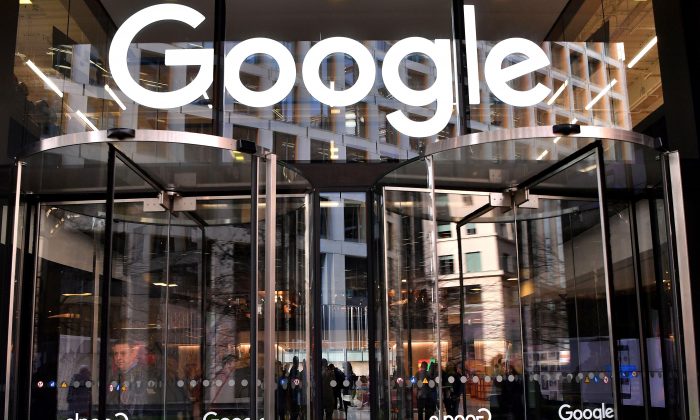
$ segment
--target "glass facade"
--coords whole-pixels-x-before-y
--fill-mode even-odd
[[[57,135],[117,127],[197,132],[251,140],[277,153],[282,160],[319,160],[319,142],[334,150],[331,160],[380,159],[405,159],[417,156],[426,142],[449,138],[459,133],[570,123],[631,129],[663,103],[656,50],[647,43],[656,39],[651,2],[586,2],[575,22],[564,28],[524,23],[516,10],[476,5],[476,57],[469,65],[479,67],[479,78],[463,89],[479,91],[476,99],[453,111],[452,117],[428,138],[398,132],[386,116],[399,110],[413,121],[427,121],[435,115],[437,103],[407,108],[385,85],[382,72],[384,57],[398,40],[408,36],[423,36],[429,39],[451,39],[464,36],[455,32],[450,1],[440,1],[430,7],[386,2],[386,9],[362,3],[356,10],[336,10],[329,6],[299,4],[295,15],[284,16],[285,25],[264,26],[275,13],[265,12],[242,1],[221,1],[223,10],[218,17],[212,5],[195,5],[194,10],[204,16],[203,24],[192,30],[182,23],[160,22],[139,32],[129,47],[125,65],[139,87],[156,93],[182,89],[198,77],[199,67],[166,65],[166,50],[219,51],[224,58],[244,40],[260,35],[277,40],[294,59],[299,75],[306,54],[318,42],[313,39],[353,35],[375,61],[377,76],[368,94],[353,106],[329,106],[314,97],[300,76],[286,96],[274,106],[254,107],[239,102],[222,85],[225,71],[214,73],[213,80],[196,100],[171,109],[159,110],[143,106],[123,93],[108,70],[111,35],[129,17],[147,6],[139,2],[98,2],[92,7],[47,2],[20,8],[15,64],[18,121],[24,128],[14,147]],[[550,65],[507,82],[513,89],[528,90],[540,84],[552,92],[543,101],[527,108],[509,105],[490,90],[484,70],[487,57],[499,41],[513,36],[530,37],[543,51]],[[242,61],[238,75],[242,86],[254,92],[269,90],[278,81],[279,65],[271,56],[259,52]],[[356,84],[360,69],[352,56],[338,52],[325,57],[318,68],[319,81],[334,91],[348,90]],[[423,54],[412,54],[402,59],[397,73],[405,85],[417,91],[429,88],[436,81],[437,64]],[[299,14],[326,16],[313,37],[304,38],[309,31],[293,31],[293,26],[309,24]],[[369,13],[403,27],[392,30],[362,19]],[[354,27],[343,31],[332,26],[342,16]],[[511,55],[502,65],[511,66],[524,61],[524,55]],[[388,16],[394,7],[405,11],[399,16]],[[415,19],[424,19],[423,23],[408,29]],[[510,21],[507,29],[497,24]],[[540,13],[554,13],[555,8]]]
[[[20,0],[13,67],[8,151],[15,163],[0,174],[0,258],[7,333],[2,385],[4,418],[51,419],[398,419],[439,420],[475,419],[692,418],[693,395],[685,365],[688,324],[682,315],[672,184],[672,155],[635,129],[664,104],[652,1],[412,1],[384,0],[272,2],[235,0],[155,2],[100,0]]]

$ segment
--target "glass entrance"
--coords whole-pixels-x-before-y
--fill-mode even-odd
[[[384,288],[380,293],[385,309],[377,334],[389,342],[380,370],[384,407],[396,417],[424,419],[460,415],[499,419],[620,418],[667,415],[682,419],[682,375],[678,365],[676,288],[668,269],[668,255],[661,163],[663,156],[646,146],[597,138],[533,138],[475,144],[467,135],[462,147],[451,144],[390,174],[382,181]]]
[[[44,151],[24,159],[21,196],[27,213],[26,255],[22,263],[22,311],[17,346],[27,349],[27,363],[17,360],[17,370],[27,375],[18,378],[16,418],[119,418],[119,412],[131,419],[191,419],[204,417],[252,418],[273,417],[277,401],[293,401],[287,409],[306,416],[309,400],[310,347],[309,333],[309,227],[308,184],[298,173],[276,164],[274,155],[241,150],[234,143],[220,147],[153,141],[82,144]]]
[[[143,130],[133,140],[115,141],[100,133],[51,139],[22,159],[17,169],[18,201],[8,206],[16,251],[9,271],[14,272],[8,358],[13,386],[7,390],[8,418],[52,419],[83,418],[175,419],[220,418],[296,420],[306,418],[456,420],[458,415],[497,419],[686,418],[689,385],[684,366],[678,278],[666,178],[666,155],[650,147],[650,140],[627,133],[582,127],[582,135],[556,137],[544,129],[518,131],[512,140],[490,132],[427,145],[426,154],[386,175],[372,192],[316,191],[295,171],[276,162],[275,155],[224,138]],[[314,201],[318,216],[308,207]]]

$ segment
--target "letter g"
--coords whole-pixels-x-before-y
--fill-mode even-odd
[[[560,419],[564,420],[568,420],[572,418],[572,415],[570,411],[567,412],[567,414],[566,418],[562,412],[566,409],[569,408],[571,408],[571,406],[567,404],[563,404],[559,409],[558,412]]]
[[[203,417],[203,420],[208,420],[209,416],[216,416],[217,414],[216,412],[210,411],[206,413],[205,413]]]
[[[480,413],[484,413],[488,414],[487,420],[492,420],[492,414],[490,410],[486,408],[481,408],[477,411]]]
[[[212,49],[165,50],[165,65],[200,65],[200,71],[192,82],[183,88],[169,92],[157,92],[151,91],[139,85],[131,76],[128,66],[128,57],[129,47],[138,33],[152,23],[167,20],[179,21],[195,28],[201,24],[205,18],[202,14],[190,7],[176,4],[161,4],[148,7],[129,17],[118,30],[113,38],[109,53],[109,63],[112,76],[123,93],[136,102],[145,106],[161,109],[176,108],[193,102],[207,90],[213,81],[213,65],[214,53]]]

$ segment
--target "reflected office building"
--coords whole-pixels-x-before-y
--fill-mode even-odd
[[[700,288],[690,279],[700,271],[688,254],[696,242],[694,183],[699,135],[692,112],[700,107],[700,95],[693,95],[694,62],[687,56],[694,27],[684,23],[694,7],[679,0],[371,1],[255,1],[11,0],[0,17],[0,187],[0,345],[0,407],[3,419],[255,420],[698,419],[700,413],[693,299],[700,299]]]

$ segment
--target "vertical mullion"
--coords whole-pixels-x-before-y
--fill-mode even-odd
[[[432,223],[430,245],[432,253],[431,258],[432,271],[434,282],[433,290],[434,296],[436,340],[437,346],[436,352],[437,354],[437,376],[434,380],[438,389],[437,396],[437,415],[439,419],[442,413],[441,402],[443,401],[442,394],[442,386],[441,382],[438,378],[440,377],[442,368],[441,332],[440,327],[439,268],[437,245],[437,213],[436,192],[433,156],[428,156],[425,160],[427,165],[430,194],[430,219]]]
[[[619,364],[617,348],[617,335],[615,330],[614,317],[614,301],[615,291],[613,275],[613,267],[612,252],[610,242],[610,228],[608,214],[607,189],[605,169],[604,149],[601,142],[598,140],[595,153],[596,161],[598,190],[601,230],[603,246],[603,265],[605,277],[607,318],[609,339],[609,343],[614,411],[619,418],[621,414],[620,410],[622,406],[619,373]]]
[[[207,378],[206,361],[207,339],[207,305],[208,299],[206,298],[207,294],[206,244],[206,228],[201,225],[201,256],[200,263],[201,265],[200,272],[201,279],[200,290],[200,363],[201,381]],[[207,413],[206,408],[205,388],[201,385],[200,390],[200,396],[201,412]]]
[[[275,366],[275,348],[277,340],[276,331],[276,203],[276,154],[267,154],[265,163],[266,167],[265,212],[265,292],[264,333],[265,337],[264,344],[264,358],[263,387],[269,391],[264,393],[264,417],[269,419],[275,417],[275,399],[276,393],[270,392],[274,387],[276,377]],[[251,385],[257,387],[257,379]]]
[[[632,254],[635,283],[635,294],[637,310],[638,329],[640,345],[640,352],[642,375],[643,398],[645,419],[649,419],[649,410],[651,406],[649,390],[650,386],[649,382],[646,337],[645,318],[642,312],[642,291],[643,287],[642,280],[642,273],[640,259],[639,242],[637,224],[637,219],[636,202],[630,202],[629,206],[630,210],[630,228],[632,248]]]
[[[368,317],[366,326],[369,362],[369,366],[373,367],[369,371],[370,378],[369,385],[370,383],[369,395],[376,396],[370,400],[370,420],[376,420],[378,413],[378,406],[376,405],[377,387],[377,382],[380,377],[377,373],[379,372],[375,350],[376,335],[375,326],[374,311],[367,310],[365,313]],[[374,196],[371,189],[366,194],[366,240],[368,252],[367,256],[380,255],[375,236],[374,221]],[[375,297],[374,288],[380,276],[376,276],[375,265],[379,267],[379,264],[375,264],[375,258],[367,257],[367,302],[375,308],[374,301]],[[364,338],[360,332],[360,341]],[[359,313],[361,321],[363,313]],[[362,352],[362,346],[360,345],[360,352]]]
[[[40,203],[35,202],[31,204],[27,203],[27,208],[25,212],[26,217],[23,239],[24,248],[21,266],[22,272],[19,289],[18,304],[17,310],[20,314],[18,328],[16,332],[16,354],[31,354],[33,346],[33,327],[35,316],[36,295],[39,261],[38,245],[39,241]],[[31,394],[32,358],[16,358],[15,363],[17,375],[16,388],[19,392],[16,396],[17,404],[13,413],[16,418],[31,418]],[[33,257],[29,258],[31,252]]]
[[[249,397],[250,411],[250,418],[257,419],[257,349],[258,301],[257,297],[258,287],[258,220],[259,170],[259,156],[253,156],[251,160],[251,178],[252,182],[251,197],[251,245],[250,285],[250,335],[249,339],[250,343],[249,357],[250,361],[250,393]]]
[[[15,310],[14,306],[16,289],[16,277],[18,250],[18,245],[17,247],[19,223],[21,188],[23,163],[17,160],[16,165],[16,184],[14,209],[12,215],[12,235],[11,242],[7,245],[11,255],[9,283],[10,287],[8,299],[7,328],[5,374],[4,418],[9,418],[9,412],[11,401],[11,390],[15,387],[11,386],[12,368],[12,355],[14,354],[13,343],[13,327],[15,318],[14,314]]]
[[[99,392],[98,399],[98,417],[103,419],[107,417],[106,409],[107,389],[107,377],[108,371],[107,367],[109,338],[110,292],[112,273],[113,227],[113,222],[115,191],[115,178],[116,154],[114,146],[109,143],[108,148],[105,224],[103,256],[103,266],[101,290],[100,311],[100,347],[98,385]]]
[[[458,256],[459,284],[460,289],[459,293],[460,305],[460,355],[461,359],[460,370],[464,376],[465,372],[466,351],[465,344],[465,328],[464,321],[465,309],[464,278],[463,255],[461,229],[463,224],[457,222],[456,229]],[[462,386],[462,396],[463,412],[467,414],[466,386]]]
[[[163,351],[162,378],[164,385],[162,395],[162,411],[164,418],[167,418],[167,405],[168,389],[167,385],[168,371],[167,363],[168,359],[169,329],[169,305],[170,293],[169,295],[170,283],[171,240],[172,232],[172,210],[174,203],[174,195],[168,195],[169,204],[167,222],[166,238],[165,273],[165,298],[164,317],[163,340]]]
[[[679,156],[677,152],[669,152],[662,157],[662,168],[665,218],[667,234],[667,242],[672,289],[674,337],[680,337],[680,344],[676,346],[676,358],[678,362],[679,372],[697,372],[695,337],[692,310],[692,294],[690,288],[690,273],[686,234],[683,191],[679,189],[672,191],[673,185],[682,185]],[[696,374],[678,375],[677,381],[681,391],[680,395],[681,405],[684,409],[684,414],[691,418],[697,418],[700,411],[700,404],[698,400],[698,383]]]
[[[513,200],[511,195],[511,204],[514,217],[513,222],[514,236],[516,247],[516,265],[518,284],[518,302],[519,312],[518,310],[520,325],[519,329],[520,335],[520,354],[522,362],[522,401],[524,409],[523,417],[527,420],[528,416],[527,403],[528,403],[527,396],[526,364],[525,349],[525,321],[526,317],[525,310],[523,303],[523,294],[521,273],[522,249],[526,249],[524,245],[521,247],[523,239],[519,234],[519,223],[522,223],[518,219],[518,207]],[[529,246],[530,230],[530,224],[527,220],[523,220],[524,226],[523,230],[526,235],[528,242],[527,246]],[[528,259],[531,259],[533,253],[527,252]],[[528,261],[529,268],[533,266],[532,261]]]
[[[320,243],[321,218],[320,211],[320,194],[318,190],[313,191],[313,202],[312,207],[314,211],[319,212],[318,216],[313,218],[313,243],[312,247],[313,253],[313,283],[311,289],[313,293],[312,304],[313,313],[312,344],[312,358],[314,385],[312,389],[313,397],[313,418],[320,419],[324,417],[322,402],[323,398],[322,367],[322,358],[323,354],[322,347],[324,323],[323,322],[322,291],[322,275]]]
[[[390,335],[389,308],[388,286],[393,279],[389,277],[389,239],[392,233],[388,227],[388,216],[386,206],[382,205],[386,202],[387,196],[387,192],[386,188],[381,188],[381,205],[378,205],[378,213],[381,212],[381,230],[383,234],[380,238],[381,241],[382,259],[384,265],[382,274],[385,281],[378,283],[381,302],[383,327],[380,342],[384,342],[388,343]],[[382,356],[382,365],[379,372],[381,376],[374,380],[376,383],[381,378],[386,380],[386,384],[383,388],[384,392],[385,400],[384,404],[379,405],[378,394],[370,394],[371,401],[375,404],[377,409],[383,408],[387,413],[391,407],[391,398],[385,398],[391,394],[391,375],[389,371],[389,352],[388,345],[381,346]],[[396,340],[397,344],[397,350],[395,356],[395,364],[400,353],[403,361],[403,346],[401,326],[402,326],[401,309],[398,316]],[[399,370],[399,374],[404,375],[402,367]],[[397,399],[397,404],[400,404],[401,399]],[[370,391],[371,387],[372,378],[370,378]],[[371,410],[376,408],[370,405]],[[375,390],[380,389],[375,386]],[[392,249],[396,249],[395,245]],[[382,278],[381,274],[378,278]]]
[[[311,353],[311,308],[313,307],[311,297],[311,267],[312,255],[311,236],[312,232],[311,225],[311,221],[313,216],[312,209],[312,195],[307,193],[304,199],[304,224],[305,228],[304,235],[304,247],[305,251],[304,262],[304,305],[305,309],[304,348],[307,361],[308,359],[307,369],[314,370],[314,364],[309,360]],[[304,391],[307,396],[311,396],[312,389],[311,386],[312,378],[308,371],[304,373],[306,379],[304,382]],[[308,413],[310,416],[312,411],[310,398],[306,398],[305,404]]]
[[[661,248],[661,239],[659,235],[660,229],[658,222],[658,214],[655,196],[649,195],[648,204],[650,217],[651,243],[653,256],[655,280],[655,302],[659,310],[659,330],[660,350],[664,372],[663,378],[664,386],[664,391],[674,389],[674,388],[669,382],[673,376],[671,372],[672,361],[670,360],[667,347],[663,343],[663,337],[667,337],[674,334],[669,323],[664,296],[665,292],[663,287],[664,271]],[[666,394],[664,398],[666,401]]]

